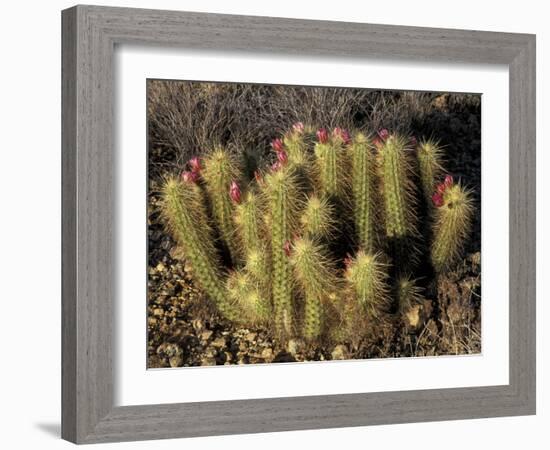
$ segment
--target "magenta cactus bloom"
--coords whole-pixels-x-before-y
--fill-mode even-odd
[[[379,149],[382,147],[383,143],[381,139],[377,136],[376,135],[373,139],[373,143],[376,148]]]
[[[277,158],[277,160],[282,164],[280,165],[285,165],[288,161],[288,157],[287,153],[283,150],[276,152]]]
[[[434,206],[438,208],[442,206],[444,202],[443,195],[438,192],[437,192],[433,194],[432,199]]]
[[[202,168],[199,156],[195,156],[188,161],[188,164],[191,169],[191,171],[198,174],[202,169]]]
[[[384,128],[378,131],[378,135],[382,141],[384,141],[389,138],[390,135],[388,130]]]
[[[320,143],[324,144],[328,142],[328,133],[326,129],[324,128],[320,128],[316,133],[317,138]]]
[[[239,186],[236,181],[232,181],[230,187],[229,194],[231,199],[234,203],[239,204],[241,201],[241,191]]]
[[[353,260],[352,256],[348,253],[347,253],[345,258],[344,259],[344,264],[346,269],[349,269],[353,261]]]
[[[198,180],[198,174],[197,172],[187,171],[182,171],[181,176],[182,180],[186,183],[196,183]]]
[[[303,123],[301,122],[296,122],[292,127],[293,131],[298,134],[302,134],[303,133],[305,128]]]
[[[351,138],[349,132],[345,129],[339,128],[341,127],[335,127],[333,131],[333,136],[340,139],[344,142],[345,145],[349,145],[351,142]]]
[[[446,176],[443,183],[446,189],[447,188],[452,187],[452,186],[454,182],[453,177],[450,175],[446,175]]]
[[[438,195],[442,195],[444,194],[446,189],[446,185],[443,183],[439,183],[436,187],[436,193],[440,194]]]
[[[284,242],[283,249],[284,251],[286,256],[289,257],[291,254],[291,244],[289,240],[288,240]]]
[[[280,161],[275,161],[271,166],[271,170],[274,172],[276,172],[282,168],[282,165]]]
[[[284,150],[284,146],[283,141],[279,138],[272,140],[271,145],[272,149],[276,152],[280,152]]]

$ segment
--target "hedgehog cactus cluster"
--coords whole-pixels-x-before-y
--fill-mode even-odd
[[[163,189],[163,212],[166,224],[193,269],[194,277],[212,303],[224,317],[239,324],[268,327],[282,340],[299,335],[312,344],[327,339],[345,340],[362,332],[353,324],[373,325],[382,317],[401,317],[422,300],[426,286],[418,286],[415,274],[422,250],[436,276],[452,268],[459,259],[468,234],[474,209],[469,191],[443,169],[441,147],[433,140],[421,141],[383,129],[371,135],[337,128],[331,131],[296,123],[289,131],[271,142],[273,159],[267,167],[257,169],[252,180],[245,178],[236,155],[223,148],[216,148],[189,161],[187,170],[166,180]],[[421,227],[419,217],[425,215]]]

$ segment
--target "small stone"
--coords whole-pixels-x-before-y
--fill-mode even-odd
[[[202,359],[201,360],[201,365],[204,366],[215,366],[216,364],[216,359],[213,357],[206,357]]]
[[[211,330],[206,330],[201,333],[201,339],[204,341],[208,341],[212,336],[214,332]]]
[[[222,348],[220,347],[225,347],[226,343],[226,342],[224,337],[219,337],[212,342],[212,346]]]
[[[156,270],[159,272],[163,272],[165,269],[165,267],[163,263],[161,262],[159,262],[156,267]]]
[[[349,353],[347,347],[341,344],[336,346],[333,350],[331,354],[333,360],[342,360],[349,359]]]
[[[253,342],[255,341],[257,337],[257,333],[251,332],[245,336],[245,339],[248,341]]]
[[[174,356],[169,359],[169,363],[171,367],[181,367],[183,364],[183,357],[180,355],[176,355],[178,356]]]
[[[164,314],[164,310],[160,308],[157,308],[153,310],[153,315],[159,317],[163,316]]]
[[[265,348],[261,353],[261,358],[262,358],[269,361],[273,358],[273,350],[270,348]]]

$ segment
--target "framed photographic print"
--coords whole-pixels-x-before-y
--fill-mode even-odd
[[[535,38],[531,35],[85,6],[63,10],[63,438],[79,443],[168,438],[532,414],[535,408]]]

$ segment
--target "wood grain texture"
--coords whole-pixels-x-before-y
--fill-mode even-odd
[[[63,346],[62,437],[73,442],[86,443],[291,430],[531,414],[535,411],[535,37],[531,35],[318,21],[86,6],[78,6],[62,12],[63,147],[62,170],[63,213],[62,282]],[[216,50],[340,58],[377,58],[422,61],[497,64],[509,65],[510,78],[510,384],[503,386],[380,393],[371,393],[159,405],[114,407],[112,355],[115,265],[113,250],[113,221],[116,202],[113,175],[116,152],[113,142],[113,46],[121,43],[184,47],[201,51]]]

